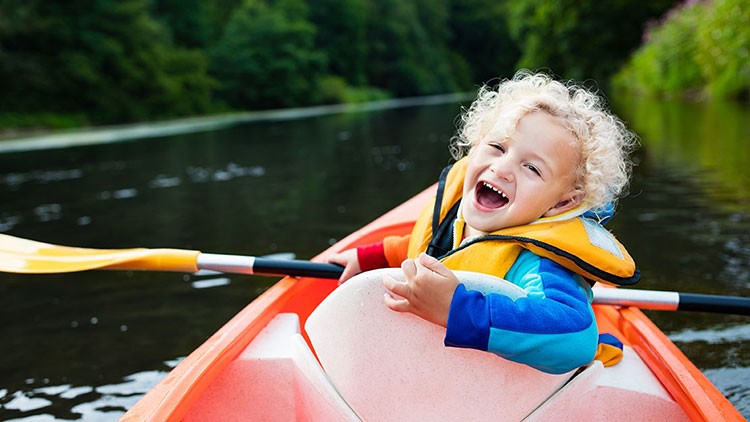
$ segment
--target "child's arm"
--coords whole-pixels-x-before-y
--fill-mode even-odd
[[[598,332],[592,309],[588,301],[587,287],[577,281],[577,277],[554,262],[526,251],[522,253],[505,278],[527,290],[527,297],[514,300],[499,294],[485,294],[468,290],[462,284],[457,288],[452,299],[446,332],[445,344],[451,346],[473,348],[492,352],[510,360],[529,365],[545,372],[563,373],[589,363],[593,358],[597,348]]]
[[[399,265],[406,257],[407,250],[410,239],[409,235],[405,236],[387,236],[382,242],[356,247],[358,248],[346,250],[330,257],[328,262],[344,266],[345,268],[339,280],[339,284],[343,283],[361,272],[380,268],[395,267]]]

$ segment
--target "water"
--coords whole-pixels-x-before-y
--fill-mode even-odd
[[[622,211],[613,221],[613,229],[633,255],[644,276],[639,286],[643,288],[750,297],[750,165],[750,106],[729,103],[700,104],[669,103],[623,98],[616,105],[616,110],[641,137],[643,146],[636,157],[640,162],[636,170],[630,197],[622,201]],[[750,321],[749,317],[693,313],[646,312],[649,316],[735,405],[746,418],[750,418]]]
[[[286,120],[256,121],[198,133],[159,137],[133,142],[0,154],[0,232],[45,242],[97,248],[170,247],[220,253],[256,255],[292,253],[304,260],[431,184],[449,159],[446,146],[454,130],[458,104],[349,112]],[[148,272],[98,271],[67,275],[0,275],[0,315],[3,321],[0,372],[0,420],[115,420],[175,365],[276,279],[250,276],[194,275]],[[715,108],[620,101],[617,110],[644,138],[633,186],[610,227],[632,252],[644,275],[641,287],[647,288],[750,296],[750,172],[747,168],[750,112],[746,107]],[[649,312],[651,317],[747,417],[750,413],[750,321],[745,317],[693,313]]]

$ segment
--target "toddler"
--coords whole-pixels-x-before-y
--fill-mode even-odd
[[[435,201],[424,208],[410,236],[385,238],[383,242],[345,251],[330,258],[330,262],[345,266],[340,283],[364,270],[401,265],[406,281],[384,278],[386,306],[396,311],[412,313],[446,328],[445,345],[485,350],[549,373],[565,373],[598,358],[608,364],[617,363],[621,352],[600,342],[591,303],[593,281],[627,286],[637,281],[640,275],[627,251],[601,224],[611,216],[616,199],[625,191],[631,167],[629,155],[637,140],[618,118],[606,110],[598,96],[579,86],[561,83],[543,74],[522,71],[496,88],[482,87],[476,100],[463,112],[458,134],[450,147],[457,162],[440,175]],[[524,289],[528,296],[514,300],[500,294],[485,294],[465,288],[451,270],[477,271],[506,279]]]

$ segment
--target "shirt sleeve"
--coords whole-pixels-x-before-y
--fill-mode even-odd
[[[388,236],[381,242],[360,246],[356,248],[359,265],[362,271],[366,271],[380,268],[395,267],[399,267],[404,259],[406,259],[410,236]]]
[[[411,239],[411,235],[407,235],[403,236],[388,236],[383,239],[384,249],[384,253],[390,267],[399,267],[403,261],[407,258],[409,244]]]
[[[579,277],[556,263],[524,250],[506,276],[509,281],[523,288],[528,296],[513,300],[506,296],[494,293],[485,294],[467,289],[462,283],[455,290],[450,308],[445,340],[447,346],[471,348],[488,351],[510,360],[531,366],[541,371],[551,373],[566,373],[593,360],[597,347],[598,331],[589,299],[591,292],[590,287]]]
[[[388,267],[388,262],[385,256],[383,242],[377,242],[377,243],[356,247],[358,261],[361,272]]]

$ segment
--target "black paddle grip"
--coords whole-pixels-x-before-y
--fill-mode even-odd
[[[745,315],[750,315],[750,298],[735,296],[731,296],[683,293],[679,293],[679,301],[678,310],[706,312]]]
[[[300,260],[284,260],[265,258],[255,258],[253,266],[253,273],[267,275],[286,275],[298,277],[298,276],[318,278],[338,279],[342,274],[344,267],[336,264],[322,263]]]

